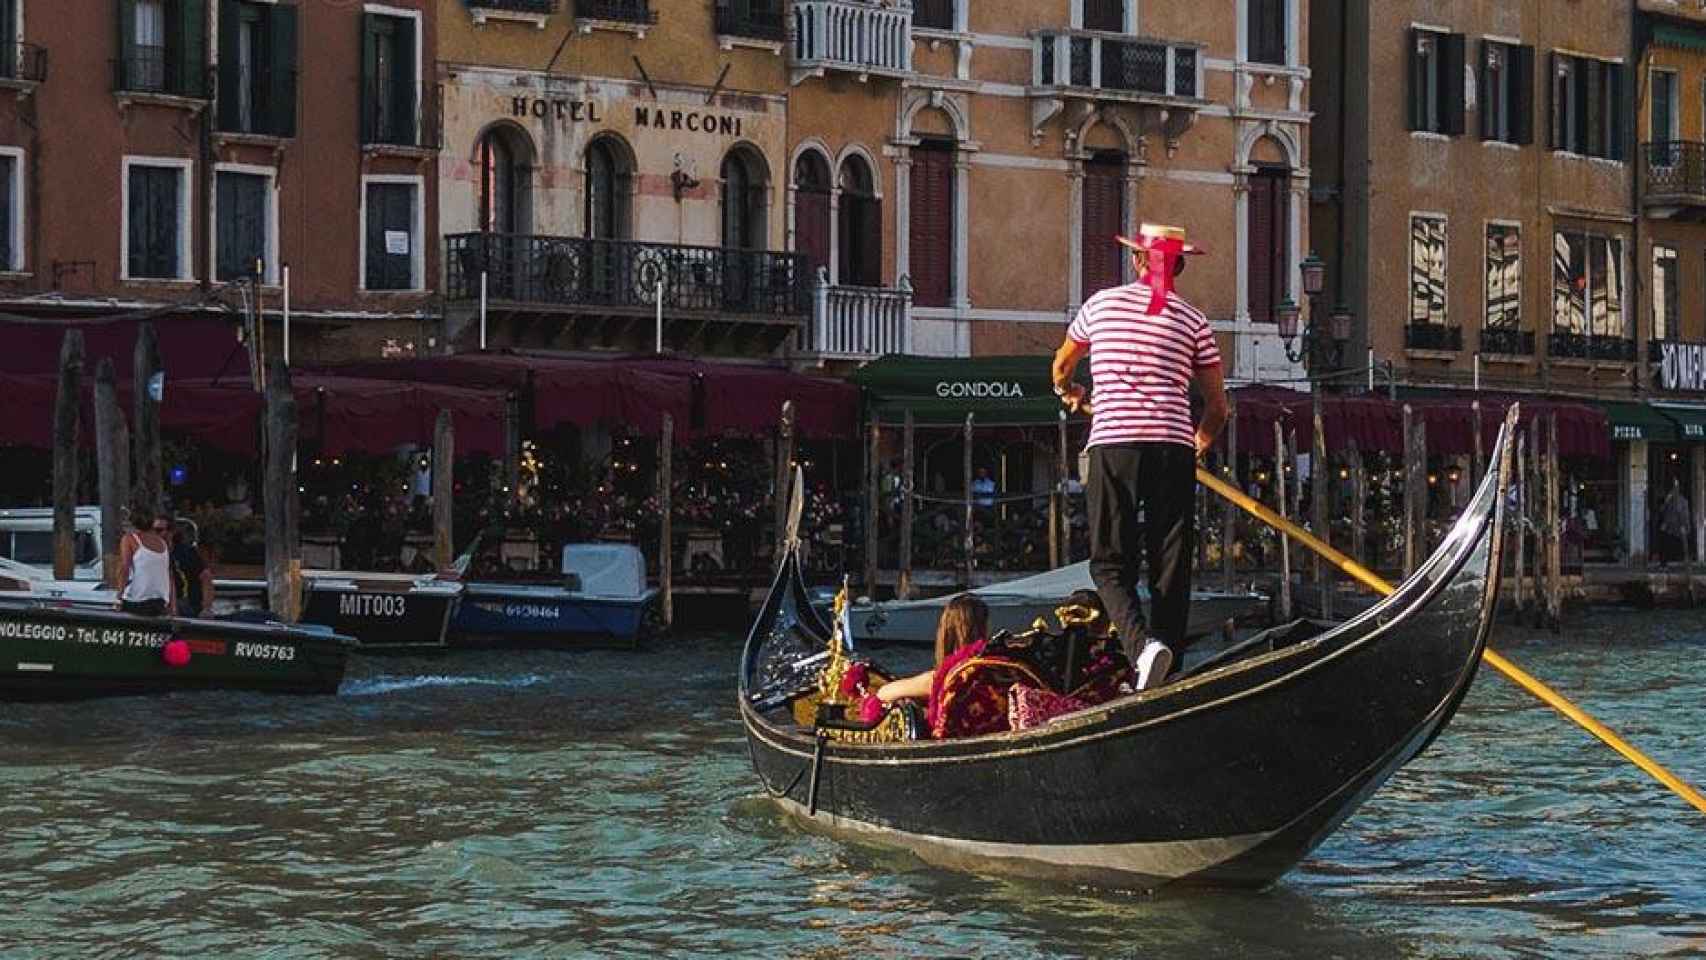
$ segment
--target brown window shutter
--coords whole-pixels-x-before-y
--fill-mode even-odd
[[[826,190],[800,188],[796,194],[796,251],[807,258],[811,272],[811,283],[816,284],[818,269],[829,264],[830,246],[830,195]]]
[[[1083,184],[1081,246],[1081,281],[1082,297],[1086,299],[1097,290],[1120,285],[1123,279],[1123,249],[1114,239],[1124,226],[1123,179],[1123,160],[1108,161],[1098,159],[1086,164]]]
[[[927,307],[947,307],[952,301],[954,165],[952,151],[927,145],[914,151],[910,203],[909,266],[915,304]]]
[[[1465,68],[1465,35],[1453,33],[1439,37],[1438,49],[1441,57],[1439,98],[1442,132],[1448,135],[1462,135],[1465,131],[1466,81]]]
[[[1408,129],[1412,131],[1425,129],[1426,78],[1422,58],[1418,50],[1419,30],[1413,28],[1408,31],[1408,51],[1407,55],[1409,83],[1408,98]]]
[[[1275,297],[1275,241],[1277,233],[1275,219],[1275,178],[1262,171],[1249,177],[1248,242],[1247,280],[1249,313],[1253,322],[1275,322],[1274,308],[1279,298]]]
[[[1533,144],[1534,81],[1534,47],[1525,45],[1511,48],[1512,54],[1507,63],[1507,74],[1510,79],[1510,107],[1512,114],[1512,130],[1515,142],[1522,145]]]

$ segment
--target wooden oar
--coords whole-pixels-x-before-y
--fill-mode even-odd
[[[1554,690],[1490,648],[1483,648],[1483,659],[1508,678],[1590,732],[1697,809],[1706,814],[1706,797]],[[1198,481],[1244,510],[1307,546],[1345,573],[1383,596],[1393,594],[1395,587],[1342,553],[1203,468],[1198,466],[1196,473]]]

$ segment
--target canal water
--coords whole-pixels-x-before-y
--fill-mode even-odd
[[[296,700],[225,694],[123,699],[71,705],[0,705],[0,957],[890,957],[928,956],[1457,958],[1706,956],[1706,820],[1487,669],[1448,732],[1278,887],[1259,893],[1134,894],[992,880],[929,868],[908,855],[803,835],[777,816],[759,795],[731,703],[738,640],[725,636],[676,641],[641,653],[504,654],[357,662],[340,697]],[[1496,644],[1698,785],[1706,782],[1706,614],[1606,611],[1574,624],[1568,641],[1502,627]]]

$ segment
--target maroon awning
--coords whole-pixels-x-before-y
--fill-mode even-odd
[[[1506,412],[1512,403],[1520,403],[1519,426],[1526,427],[1542,414],[1557,416],[1560,452],[1565,456],[1606,459],[1611,456],[1610,427],[1604,410],[1594,405],[1560,400],[1539,399],[1502,394],[1483,394],[1478,397],[1430,397],[1409,400],[1412,409],[1427,425],[1427,444],[1429,452],[1453,455],[1473,454],[1474,420],[1473,402],[1479,401],[1481,412],[1482,451],[1490,454]]]
[[[0,373],[55,376],[64,335],[69,329],[81,330],[84,337],[86,374],[92,378],[102,358],[112,358],[117,376],[129,380],[133,364],[139,320],[66,319],[0,320]],[[247,352],[237,340],[237,326],[233,319],[217,315],[162,315],[152,320],[157,336],[164,370],[168,380],[223,377],[245,384],[249,375]]]
[[[1252,386],[1230,391],[1238,423],[1238,446],[1240,453],[1270,456],[1274,453],[1273,423],[1277,421],[1288,434],[1295,431],[1298,448],[1306,452],[1312,445],[1312,402],[1309,394],[1283,388]],[[1401,411],[1397,406],[1381,398],[1359,395],[1323,395],[1322,400],[1322,419],[1324,439],[1330,452],[1336,453],[1354,447],[1364,452],[1402,453]]]

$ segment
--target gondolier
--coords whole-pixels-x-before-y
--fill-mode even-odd
[[[1090,355],[1094,397],[1086,483],[1091,543],[1090,572],[1127,653],[1136,663],[1140,690],[1162,684],[1183,648],[1188,621],[1194,536],[1194,472],[1197,459],[1212,446],[1228,415],[1220,357],[1212,329],[1205,316],[1172,290],[1173,278],[1183,269],[1184,255],[1202,252],[1188,243],[1183,228],[1144,224],[1137,238],[1115,238],[1132,251],[1137,282],[1099,291],[1081,306],[1053,360],[1054,390],[1072,411],[1090,408],[1083,387],[1073,382],[1074,371],[1086,353]],[[1151,601],[1151,629],[1146,633],[1137,591],[1140,556],[1146,562]],[[1206,400],[1202,422],[1194,426],[1189,403],[1193,380]]]

